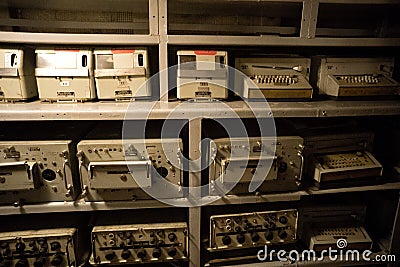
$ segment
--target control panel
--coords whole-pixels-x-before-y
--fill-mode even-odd
[[[258,98],[277,99],[312,99],[313,90],[308,81],[310,72],[310,59],[297,57],[287,58],[279,58],[266,57],[262,58],[236,58],[235,67],[249,77],[242,82],[243,77],[236,75],[235,82],[235,89],[242,97],[250,99]]]
[[[220,194],[220,192],[229,192],[232,194],[244,194],[249,193],[249,183],[252,181],[261,181],[261,185],[256,192],[286,191],[297,190],[301,182],[303,166],[303,158],[302,154],[303,146],[303,138],[296,136],[281,136],[276,138],[271,137],[229,138],[215,139],[210,142],[210,158],[215,152],[215,157],[210,159],[209,174],[210,184],[209,189],[211,194]],[[236,183],[235,188],[231,187]],[[268,171],[269,164],[271,166]]]
[[[183,196],[182,188],[183,178],[181,157],[182,157],[182,139],[148,139],[144,140],[140,139],[120,140],[83,140],[78,145],[79,168],[83,187],[82,197],[86,197],[87,200],[97,201],[108,200],[125,200],[148,199],[151,197],[141,189],[158,190],[162,190],[164,198],[178,198]]]
[[[150,262],[167,262],[183,260],[187,260],[188,254],[188,231],[187,224],[183,222],[178,222],[174,223],[137,224],[131,225],[95,226],[92,232],[92,256],[89,262],[94,265],[101,264],[140,264]]]
[[[5,203],[9,204],[13,203],[17,206],[27,203],[31,203],[55,201],[73,201],[79,192],[79,187],[73,178],[73,166],[74,162],[72,159],[75,150],[70,141],[0,141],[0,203]]]
[[[177,90],[177,99],[226,99],[228,96],[228,70],[227,66],[228,62],[226,51],[196,50],[190,50],[186,51],[178,51]]]
[[[318,86],[320,93],[335,97],[349,97],[372,96],[389,96],[398,95],[400,91],[400,84],[392,78],[394,66],[394,58],[322,58],[321,61],[319,71]]]
[[[210,217],[210,237],[209,250],[214,251],[230,249],[247,248],[268,245],[292,243],[296,241],[298,211],[295,209],[288,209],[290,210],[270,211],[258,212],[235,214],[221,215],[215,215]]]
[[[38,95],[34,71],[34,50],[29,48],[0,48],[0,101],[16,101],[27,100]]]
[[[148,59],[148,52],[146,48],[129,48],[124,49],[94,49],[95,63],[94,75],[96,85],[97,95],[99,99],[129,100],[133,98],[149,97],[151,94],[150,87],[146,82],[150,75]]]
[[[0,265],[6,267],[6,266],[25,267],[31,266],[40,267],[54,266],[61,267],[74,267],[79,266],[76,256],[76,249],[75,244],[76,236],[76,229],[72,228],[61,228],[57,229],[32,230],[13,232],[6,232],[0,233]]]
[[[37,56],[35,73],[39,94],[39,98],[43,101],[85,101],[93,99],[96,97],[94,77],[93,76],[93,52],[89,49],[72,49],[36,49],[36,58]]]

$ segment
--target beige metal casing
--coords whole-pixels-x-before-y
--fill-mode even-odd
[[[209,167],[210,191],[210,195],[219,195],[237,181],[236,176],[242,172],[243,174],[239,181],[231,191],[230,189],[230,194],[249,194],[249,184],[253,178],[262,175],[259,179],[263,179],[264,181],[257,190],[257,192],[290,191],[298,190],[301,181],[303,166],[303,158],[302,154],[303,144],[303,138],[296,136],[281,136],[276,138],[272,137],[249,137],[249,143],[246,144],[248,138],[227,138],[215,139],[211,141],[211,149],[215,148],[217,152],[216,156]],[[271,167],[265,178],[262,170],[256,170],[258,162],[258,168],[262,168],[268,161],[272,161]],[[249,152],[249,156],[242,157],[239,155]],[[231,156],[232,150],[237,155]],[[260,157],[261,151],[266,154]],[[275,152],[269,150],[275,147]]]
[[[55,201],[73,201],[79,192],[79,185],[74,181],[73,172],[74,161],[71,155],[74,155],[75,148],[70,141],[0,141],[0,203],[10,204],[19,202],[26,203],[35,203]]]
[[[329,96],[338,97],[372,96],[390,96],[399,94],[400,87],[399,83],[391,78],[394,67],[394,58],[327,58],[322,58],[320,64],[317,85],[319,89],[319,94],[324,94]],[[367,82],[370,78],[364,78],[361,76],[372,76],[377,78],[378,82]],[[357,76],[356,78],[352,78],[351,82],[346,82],[346,76],[353,76]]]
[[[226,99],[228,96],[228,86],[227,51],[221,51],[191,50],[177,51],[178,59],[177,82],[177,99]]]
[[[320,252],[323,250],[334,249],[338,249],[337,243],[340,238],[346,240],[346,247],[342,249],[359,250],[370,250],[372,246],[372,240],[363,226],[355,226],[331,227],[323,228],[316,226],[314,227],[309,234],[309,242],[308,246],[310,250]]]
[[[37,57],[35,73],[39,92],[39,98],[43,101],[85,101],[93,99],[96,97],[94,77],[93,76],[93,51],[86,49],[55,49],[51,50],[47,49],[37,49],[36,52]]]
[[[95,226],[92,231],[92,255],[89,262],[93,265],[106,264],[141,264],[151,262],[167,262],[188,260],[188,228],[186,222],[174,222],[170,223],[139,224],[125,225]],[[145,257],[139,258],[140,252]]]
[[[4,258],[3,264],[7,262],[12,266],[17,266],[20,264],[26,264],[21,266],[39,266],[39,265],[45,267],[55,266],[64,267],[75,267],[79,266],[76,250],[77,230],[74,228],[58,228],[56,229],[51,229],[31,230],[12,232],[6,232],[0,233],[0,243],[2,244],[2,248],[0,248],[1,254]],[[16,248],[17,243],[20,246],[25,246],[24,255],[28,257],[21,257],[21,253]],[[6,254],[9,249],[11,253],[10,256]],[[28,250],[33,254],[29,256]],[[39,253],[44,250],[45,252]]]
[[[331,181],[345,179],[351,179],[367,177],[377,177],[382,175],[382,166],[369,151],[372,151],[374,135],[372,132],[351,132],[353,133],[331,134],[323,134],[319,135],[305,136],[305,148],[304,152],[305,158],[305,176],[312,178],[319,183],[324,182],[324,175],[327,181]],[[324,168],[323,164],[336,164],[334,168]]]
[[[276,57],[264,57],[260,58],[237,58],[235,61],[235,67],[249,77],[243,81],[243,75],[235,74],[235,92],[246,99],[262,98],[271,99],[312,99],[313,90],[308,81],[309,79],[311,59],[307,58],[293,57],[282,58]]]
[[[209,250],[213,251],[235,249],[240,249],[270,245],[293,243],[297,240],[297,229],[298,211],[295,209],[288,209],[290,210],[268,211],[247,213],[243,213],[223,215],[215,215],[210,217],[210,237]]]
[[[102,99],[129,100],[133,98],[151,97],[151,89],[149,84],[145,84],[149,78],[150,74],[148,58],[148,52],[146,48],[136,48],[132,49],[94,49],[95,63],[95,67],[94,74],[98,98]]]
[[[33,49],[29,48],[0,48],[0,101],[18,101],[30,99],[38,95],[34,71],[35,54]]]
[[[83,140],[78,145],[79,170],[83,189],[83,195],[88,200],[92,201],[115,200],[128,200],[147,199],[151,198],[142,188],[161,189],[165,198],[179,198],[184,196],[181,188],[183,181],[182,165],[174,166],[171,161],[179,162],[181,164],[180,158],[182,146],[182,139],[146,139],[145,141],[141,139],[131,139],[129,140]],[[166,183],[156,182],[162,176]],[[131,173],[127,165],[133,169],[135,173]],[[146,148],[142,147],[145,142]],[[169,157],[175,157],[173,160]]]

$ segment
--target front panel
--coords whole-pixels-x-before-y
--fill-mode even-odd
[[[131,139],[129,140],[109,140],[87,140],[81,141],[78,145],[78,156],[80,164],[79,168],[84,190],[83,194],[86,199],[94,201],[113,200],[125,200],[148,199],[151,197],[141,189],[162,190],[164,198],[178,198],[183,197],[183,193],[181,189],[183,176],[181,162],[181,153],[182,141],[179,139]]]
[[[217,51],[193,50],[191,51],[178,51],[177,96],[180,99],[226,99],[228,96],[228,80],[227,57],[227,52],[223,51]]]
[[[249,194],[249,183],[254,179],[264,181],[256,192],[288,191],[297,190],[301,181],[303,165],[303,158],[302,154],[303,144],[303,138],[295,136],[276,137],[276,139],[272,137],[250,137],[247,144],[247,138],[230,138],[216,139],[211,142],[211,150],[216,149],[216,155],[209,168],[210,190],[210,194],[217,195],[228,190],[236,181],[240,181],[234,188],[230,190],[230,194]],[[269,172],[265,169],[268,164],[272,164]],[[239,180],[237,175],[243,173]]]
[[[107,264],[112,264],[116,265],[123,264],[136,264],[180,261],[188,259],[188,228],[186,223],[182,222],[166,223],[142,224],[124,225],[98,226],[94,227],[92,233],[92,256],[89,262],[94,265]]]
[[[2,141],[0,144],[0,202],[10,204],[12,203],[20,205],[24,203],[33,203],[55,201],[73,201],[79,192],[79,187],[73,178],[73,168],[74,162],[72,158],[75,150],[70,141]]]
[[[297,238],[296,234],[297,226],[298,211],[294,209],[289,210],[271,211],[247,213],[210,216],[210,237],[209,250],[213,251],[257,247],[267,245],[285,244],[295,242]]]
[[[116,49],[102,50],[98,49],[94,51],[95,59],[95,68],[94,73],[98,98],[103,99],[128,100],[135,98],[141,98],[151,96],[150,86],[146,83],[150,75],[147,49],[143,48],[136,48],[134,49]]]
[[[13,232],[6,232],[0,233],[0,244],[1,242],[0,253],[1,257],[0,264],[3,266],[37,266],[46,267],[50,266],[69,267],[75,267],[80,265],[76,256],[76,229],[72,228],[58,228],[60,229],[32,230]]]
[[[38,49],[36,51],[37,59],[35,73],[38,85],[39,97],[42,101],[84,101],[93,99],[96,97],[93,73],[93,53],[91,50],[77,49],[56,49],[52,50]]]
[[[34,50],[27,48],[3,49],[0,49],[0,101],[15,101],[26,100],[34,97],[38,95],[34,71]]]

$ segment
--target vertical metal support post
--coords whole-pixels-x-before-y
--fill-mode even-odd
[[[161,74],[160,77],[160,102],[168,102],[168,71],[162,71],[168,69],[168,51],[167,28],[167,0],[159,0],[159,33],[160,37],[159,46],[159,70]]]
[[[399,195],[399,199],[397,205],[397,209],[394,221],[392,230],[392,234],[390,242],[390,250],[389,248],[390,254],[396,255],[396,259],[397,261],[399,256],[400,258],[400,193]]]
[[[158,24],[159,22],[158,13],[158,1],[156,0],[149,0],[149,34],[153,36],[157,36],[159,32],[159,28]]]
[[[302,17],[300,33],[300,37],[303,38],[309,38],[307,39],[315,38],[318,13],[319,4],[318,0],[304,0],[303,3]]]
[[[190,267],[199,267],[201,262],[200,260],[201,238],[201,207],[190,207],[189,210],[189,251]],[[199,148],[199,145],[201,141],[201,136],[202,122],[201,118],[196,118],[189,121],[189,159],[194,160],[201,156],[201,152]],[[195,171],[197,172],[190,171],[189,176],[189,192],[191,195],[190,188],[197,187],[201,185],[201,171]],[[199,195],[194,197],[200,197]]]

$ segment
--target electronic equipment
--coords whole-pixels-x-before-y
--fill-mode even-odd
[[[74,183],[73,174],[73,168],[74,162],[71,157],[76,153],[71,141],[0,141],[0,203],[13,203],[17,206],[27,203],[32,203],[56,201],[73,201],[79,192],[79,184]]]
[[[285,244],[295,242],[297,238],[296,234],[298,213],[297,209],[288,209],[289,210],[255,212],[223,215],[215,215],[210,217],[210,236],[209,251],[215,251],[232,249],[256,247],[267,245]]]
[[[88,49],[37,49],[36,52],[37,57],[35,73],[39,92],[39,98],[43,101],[85,101],[93,99],[96,97],[94,77],[93,76],[93,52]]]
[[[230,194],[249,194],[249,184],[255,177],[264,181],[256,192],[289,191],[293,191],[298,190],[301,181],[303,168],[303,158],[302,154],[303,144],[303,138],[296,136],[281,136],[276,138],[272,137],[257,137],[241,138],[239,137],[215,139],[209,142],[211,151],[216,151],[215,159],[211,159],[209,169],[209,185],[210,195],[220,195],[221,193],[230,191]],[[267,165],[268,161],[272,163],[269,172],[264,173],[263,165]],[[234,188],[231,187],[238,181],[237,177],[239,173],[243,173],[241,178]]]
[[[0,241],[1,245],[0,250],[0,264],[3,266],[39,266],[46,267],[50,266],[71,267],[80,266],[76,255],[76,237],[77,231],[73,228],[59,228],[57,229],[50,229],[32,230],[13,232],[6,232],[0,233]]]
[[[151,190],[157,190],[162,191],[165,198],[178,198],[183,197],[182,187],[183,179],[181,156],[181,151],[182,143],[181,139],[154,139],[106,140],[83,140],[78,145],[79,170],[83,189],[82,195],[88,200],[94,201],[113,200],[125,200],[148,199],[151,197],[143,191],[142,188],[151,188]]]
[[[346,247],[341,248],[339,243],[339,249],[364,250],[371,249],[372,245],[372,240],[366,231],[364,227],[360,226],[356,226],[348,227],[344,226],[342,227],[316,228],[312,229],[310,234],[309,249],[319,252],[323,250],[328,250],[330,246],[330,248],[334,249],[338,249],[338,243],[340,239],[344,239],[346,243],[342,245]]]
[[[309,249],[319,252],[330,248],[335,249],[356,249],[358,250],[371,249],[372,244],[372,240],[363,226],[366,214],[366,206],[360,205],[348,205],[336,206],[330,205],[328,206],[305,207],[300,210],[299,227],[298,235],[302,239]],[[346,241],[339,240],[341,239]]]
[[[0,48],[0,101],[18,101],[27,100],[37,96],[38,95],[36,82],[34,72],[34,59],[35,57],[34,50],[29,48]]]
[[[150,86],[146,82],[150,75],[148,59],[148,52],[146,48],[137,48],[133,49],[98,49],[94,50],[95,62],[95,67],[94,74],[98,99],[128,100],[133,99],[147,97],[151,96]]]
[[[319,69],[318,82],[319,93],[338,98],[345,97],[389,96],[398,95],[400,91],[400,86],[398,82],[391,78],[394,67],[394,59],[390,58],[329,58],[322,58]]]
[[[177,99],[226,99],[228,96],[228,82],[227,51],[219,51],[191,50],[189,51],[178,51],[177,88]]]
[[[95,226],[92,232],[92,256],[90,260],[91,265],[106,264],[139,264],[151,262],[166,262],[187,260],[188,254],[188,228],[186,223],[182,222],[175,222],[173,223],[137,224],[129,225]]]
[[[269,100],[280,99],[311,99],[314,91],[308,81],[310,72],[310,59],[297,57],[263,57],[261,58],[237,58],[235,62],[235,67],[249,77],[243,80],[243,76],[237,74],[235,78],[235,91],[241,96],[247,99],[265,98]]]
[[[306,168],[305,172],[308,177],[313,177],[315,183],[320,188],[336,182],[342,185],[341,181],[357,181],[357,179],[370,178],[375,178],[381,176],[383,168],[379,161],[375,159],[371,153],[373,142],[373,133],[367,132],[357,132],[353,133],[331,134],[324,134],[305,136],[305,152]]]

